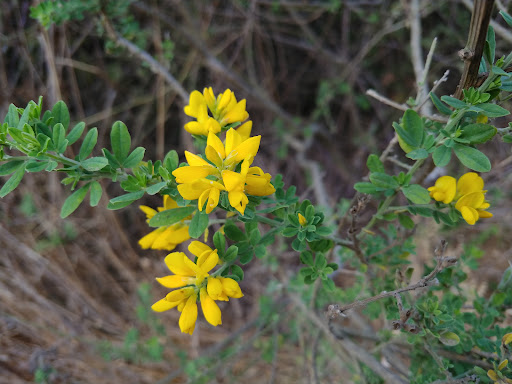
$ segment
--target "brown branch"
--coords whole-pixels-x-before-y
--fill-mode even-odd
[[[147,52],[141,49],[134,44],[118,34],[113,27],[106,16],[102,14],[102,23],[109,37],[117,44],[127,49],[130,53],[148,64],[152,72],[163,77],[166,81],[175,91],[181,98],[184,103],[188,103],[189,95],[178,80],[161,64],[156,60]]]
[[[388,297],[392,297],[403,292],[412,291],[421,288],[438,285],[439,283],[435,276],[443,269],[452,266],[456,263],[457,259],[453,257],[444,257],[442,255],[446,246],[446,242],[442,241],[441,247],[436,249],[435,253],[437,262],[435,268],[427,275],[414,284],[391,291],[385,291],[375,296],[353,302],[353,303],[343,306],[336,304],[329,305],[328,310],[328,315],[330,319],[332,319],[338,316],[346,316],[345,312],[351,309],[365,306],[371,303]]]
[[[475,0],[473,10],[467,44],[465,48],[459,52],[460,57],[465,61],[463,73],[459,84],[455,93],[455,97],[461,99],[463,94],[463,90],[475,85],[478,80],[478,72],[485,44],[489,24],[492,10],[494,5],[494,0]]]

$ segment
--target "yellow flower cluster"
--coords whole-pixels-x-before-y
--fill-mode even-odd
[[[237,282],[233,279],[209,275],[209,272],[220,262],[217,250],[213,250],[205,244],[198,241],[192,241],[188,248],[189,252],[197,257],[197,262],[193,262],[182,252],[174,252],[165,257],[165,262],[170,271],[175,274],[156,279],[160,284],[170,289],[179,288],[171,292],[164,298],[153,304],[152,309],[158,312],[162,312],[175,307],[180,311],[179,327],[183,333],[193,334],[198,314],[197,301],[199,296],[202,310],[206,320],[214,326],[221,324],[221,312],[215,300],[229,301],[229,298],[239,298],[243,295]]]
[[[160,227],[154,230],[140,239],[138,244],[144,249],[148,249],[165,250],[170,251],[174,249],[177,245],[190,239],[189,232],[189,227],[182,222],[184,221],[172,225]],[[151,208],[147,206],[140,206],[139,208],[146,214],[147,222],[158,212],[176,208],[178,207],[177,203],[169,196],[165,195],[163,199],[163,207],[158,207],[157,210]]]
[[[203,94],[196,90],[190,94],[189,103],[183,110],[189,116],[196,118],[198,120],[187,123],[184,128],[188,132],[192,134],[206,136],[210,133],[217,134],[221,132],[222,128],[229,124],[240,123],[248,119],[249,115],[246,110],[246,100],[237,101],[233,92],[229,89],[215,97],[211,87],[203,89]],[[248,121],[238,128],[238,132],[243,136],[249,136],[252,126],[252,121]],[[211,117],[208,113],[208,109],[212,115]]]
[[[487,191],[483,190],[484,182],[480,176],[473,172],[469,172],[460,177],[458,181],[454,178],[450,176],[443,176],[437,179],[434,186],[427,189],[430,191],[430,196],[436,200],[445,204],[449,204],[456,199],[455,208],[461,213],[463,218],[468,224],[473,225],[481,218],[488,218],[494,216],[485,210],[491,205],[485,199],[485,194]]]
[[[505,368],[506,368],[508,364],[508,360],[506,359],[502,361],[501,361],[496,370],[488,370],[487,375],[494,383],[495,384],[512,384],[512,379],[505,377],[501,371]]]
[[[183,198],[189,200],[198,200],[198,208],[202,211],[206,204],[206,213],[210,213],[218,205],[221,191],[227,192],[230,205],[243,215],[249,201],[247,195],[266,196],[274,193],[275,189],[270,182],[272,176],[258,167],[250,167],[259,149],[261,136],[250,137],[252,125],[245,124],[236,130],[232,128],[227,130],[224,143],[217,135],[222,129],[210,129],[215,123],[208,123],[208,130],[203,123],[200,128],[194,128],[195,133],[207,135],[205,154],[206,159],[187,151],[185,153],[188,165],[177,169],[173,173],[178,184],[178,191]],[[245,100],[237,103],[234,95],[229,89],[215,99],[210,87],[202,94],[196,91],[191,94],[189,105],[185,107],[185,112],[192,116],[199,116],[207,106],[214,115],[214,119],[220,126],[248,118],[245,109]],[[186,130],[192,132],[190,127]]]

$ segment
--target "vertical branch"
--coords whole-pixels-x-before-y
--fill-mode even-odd
[[[455,93],[455,97],[461,99],[463,90],[468,88],[476,84],[478,76],[478,72],[485,44],[489,24],[492,10],[494,5],[494,0],[475,0],[473,10],[467,44],[463,50],[459,51],[459,55],[464,61],[464,70],[459,84]]]

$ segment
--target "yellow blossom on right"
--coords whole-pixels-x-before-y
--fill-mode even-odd
[[[460,177],[457,182],[452,176],[442,176],[436,181],[434,186],[428,188],[431,197],[437,201],[449,204],[456,200],[455,207],[461,214],[464,219],[468,224],[473,225],[481,218],[488,218],[494,216],[485,210],[491,205],[485,199],[485,194],[487,191],[483,190],[484,182],[482,178],[477,174],[473,172],[469,172]]]

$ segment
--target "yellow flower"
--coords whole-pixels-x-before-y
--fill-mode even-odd
[[[243,295],[237,282],[229,278],[209,276],[209,272],[219,263],[218,251],[199,241],[192,241],[188,249],[198,260],[194,263],[182,252],[175,252],[168,255],[164,261],[173,275],[155,279],[163,286],[169,288],[180,288],[170,292],[164,298],[153,304],[152,309],[157,312],[162,312],[176,307],[181,313],[179,321],[179,327],[183,333],[193,334],[198,313],[197,300],[199,298],[205,319],[214,326],[221,324],[221,312],[215,300],[229,301],[229,297],[240,299]]]
[[[479,175],[473,172],[468,172],[460,177],[457,182],[453,177],[447,176],[443,176],[438,179],[433,187],[428,188],[431,197],[438,201],[449,204],[456,199],[455,207],[461,214],[464,219],[468,224],[473,225],[481,218],[488,218],[494,216],[485,210],[491,205],[485,199],[484,181]]]
[[[456,198],[460,197],[473,192],[483,192],[484,182],[480,176],[474,172],[470,172],[461,176],[457,182],[457,194]]]
[[[246,110],[246,99],[237,102],[235,95],[229,89],[215,97],[212,88],[204,88],[203,94],[196,90],[191,93],[189,99],[189,103],[184,109],[185,114],[197,119],[197,121],[192,121],[184,125],[185,130],[191,134],[207,136],[210,133],[217,134],[228,124],[245,121],[249,116]],[[252,124],[249,120],[239,128],[241,135],[249,137]],[[213,116],[209,116],[208,108]]]
[[[436,201],[440,201],[446,204],[452,202],[456,194],[456,179],[450,176],[443,176],[438,178],[433,187],[428,188],[431,197],[435,199]]]
[[[249,201],[245,192],[259,196],[265,196],[274,193],[275,189],[270,183],[271,175],[265,173],[258,167],[249,167],[257,153],[260,145],[261,136],[246,138],[232,128],[227,131],[225,143],[220,140],[218,136],[210,132],[208,135],[205,153],[207,161],[200,157],[187,151],[185,153],[189,165],[177,169],[172,173],[176,178],[180,195],[187,200],[193,200],[198,199],[198,208],[202,211],[206,203],[206,213],[210,213],[218,204],[221,191],[227,191],[230,205],[243,215]],[[234,169],[242,161],[241,171],[235,173]],[[244,135],[250,131],[244,131]]]
[[[176,245],[186,241],[190,238],[189,233],[189,227],[181,222],[169,226],[159,227],[143,237],[139,241],[139,245],[144,249],[149,249],[166,250],[170,251],[174,249]],[[155,210],[147,206],[141,206],[139,207],[146,215],[148,222],[157,212],[177,208],[177,203],[169,196],[165,194],[163,202],[163,207],[159,207]]]
[[[274,186],[270,182],[272,176],[268,173],[264,173],[262,169],[258,167],[252,167],[248,169],[246,180],[245,192],[251,195],[258,196],[267,196],[273,194],[275,190]]]
[[[501,371],[505,368],[506,368],[508,364],[508,360],[506,359],[501,362],[500,363],[497,368],[497,371],[493,370],[488,370],[487,374],[490,379],[494,381],[494,384],[512,384],[512,379],[504,377],[502,372]]]
[[[507,345],[511,343],[512,343],[512,333],[508,333],[504,335],[502,339],[502,343],[505,345]]]
[[[492,213],[485,211],[490,205],[489,203],[485,201],[484,192],[472,192],[463,196],[456,202],[455,208],[460,211],[465,221],[470,225],[474,225],[479,218],[488,218],[493,216]]]
[[[300,225],[303,227],[307,224],[307,221],[305,217],[300,213],[298,213],[298,217]]]

